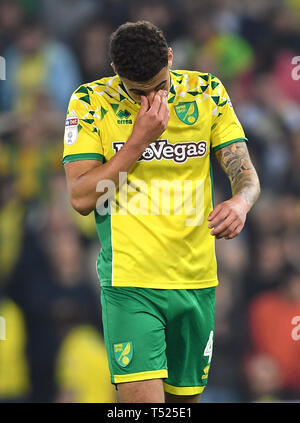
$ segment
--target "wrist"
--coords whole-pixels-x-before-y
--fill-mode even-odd
[[[247,200],[243,194],[242,192],[240,193],[236,193],[238,194],[233,195],[232,200],[237,203],[245,209],[246,213],[248,213],[252,206]]]
[[[148,146],[150,142],[147,142],[143,137],[136,134],[132,134],[129,138],[126,144],[129,146],[141,155],[144,152]]]

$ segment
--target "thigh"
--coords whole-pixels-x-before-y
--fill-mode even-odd
[[[118,401],[124,403],[165,403],[165,397],[162,379],[151,379],[153,380],[148,380],[118,384]]]
[[[105,344],[106,348],[111,376],[111,382],[117,384],[154,379],[162,379],[168,376],[166,356],[165,327],[163,316],[155,305],[158,300],[159,292],[151,294],[151,290],[147,290],[143,288],[103,287],[101,291],[102,312]],[[155,297],[154,300],[151,295]]]
[[[212,356],[212,350],[214,329],[215,307],[215,287],[198,290],[178,290],[170,293],[169,307],[170,311],[168,318],[166,338],[167,344],[168,377],[164,382],[165,391],[174,395],[193,396],[201,393],[207,383],[209,370]]]
[[[167,392],[165,392],[165,403],[199,403],[201,394],[189,395],[174,395]]]

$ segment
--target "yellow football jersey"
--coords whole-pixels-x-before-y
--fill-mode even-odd
[[[218,285],[214,238],[210,233],[207,218],[213,207],[213,186],[211,166],[211,153],[231,143],[247,140],[224,87],[218,78],[208,73],[181,70],[170,72],[171,87],[168,99],[170,118],[167,129],[158,140],[150,144],[115,193],[111,190],[109,199],[103,204],[97,204],[95,212],[96,225],[102,248],[96,265],[102,286],[124,286],[169,289],[192,289],[212,287]],[[70,101],[66,123],[63,163],[79,160],[96,159],[106,163],[121,149],[130,136],[140,107],[129,95],[118,76],[101,79],[81,86],[73,93]]]

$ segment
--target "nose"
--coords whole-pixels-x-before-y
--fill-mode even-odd
[[[154,99],[155,93],[155,91],[150,92],[148,95],[147,93],[147,98],[149,102],[150,106],[150,108],[152,104]]]

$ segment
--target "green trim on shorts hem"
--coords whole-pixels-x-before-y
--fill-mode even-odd
[[[190,387],[180,387],[171,385],[164,382],[164,388],[165,392],[175,395],[192,395],[201,394],[205,388],[206,386],[207,385],[202,386]]]

